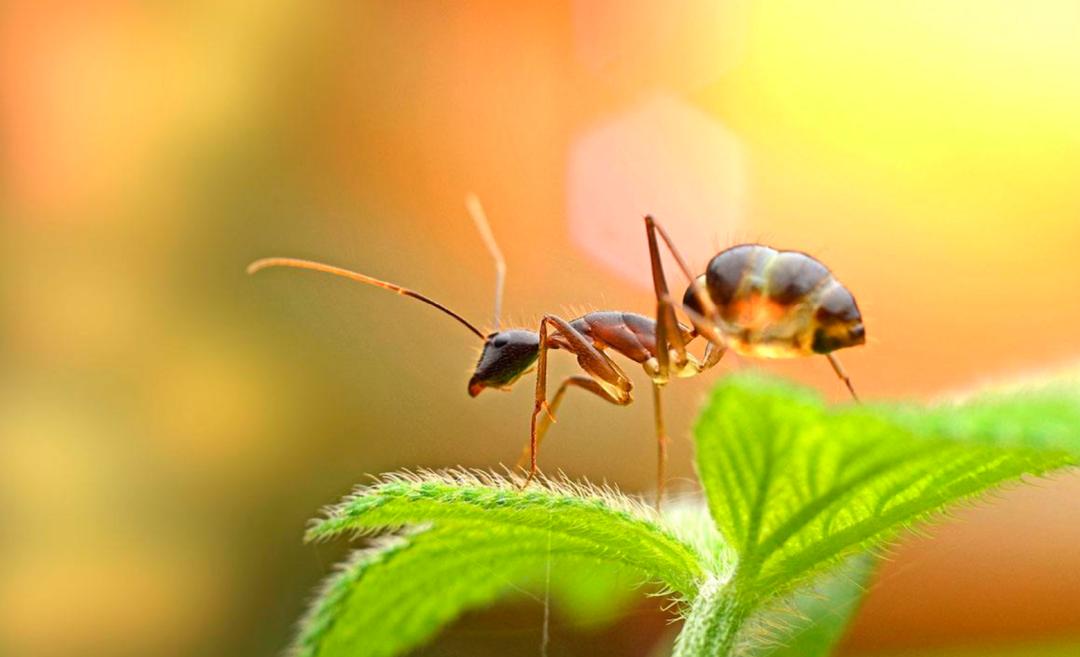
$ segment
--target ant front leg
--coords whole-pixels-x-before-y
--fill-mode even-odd
[[[536,448],[537,452],[557,412],[566,393],[571,386],[580,388],[616,405],[623,406],[628,405],[633,400],[628,396],[620,398],[612,395],[599,384],[588,376],[576,375],[567,378],[561,384],[547,406],[546,417],[540,417],[536,431]],[[523,469],[530,459],[530,445],[526,445],[517,463],[517,469]]]
[[[583,386],[594,391],[599,390],[613,403],[623,405],[631,402],[631,383],[623,371],[593,345],[591,341],[576,330],[566,321],[554,315],[546,315],[541,322],[539,330],[539,347],[534,404],[530,425],[529,460],[529,473],[521,488],[528,485],[537,474],[537,455],[539,439],[542,433],[538,425],[538,417],[542,410],[548,414],[549,419],[554,419],[546,400],[547,353],[553,344],[574,354],[579,364],[595,384],[595,388]],[[549,324],[555,333],[549,336]],[[557,334],[559,341],[554,343]]]

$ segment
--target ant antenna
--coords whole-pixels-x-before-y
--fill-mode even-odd
[[[496,274],[495,300],[494,307],[494,329],[499,330],[502,300],[506,273],[506,264],[502,253],[496,241],[482,206],[476,194],[469,193],[465,200],[466,207],[472,218],[484,242],[495,262]]]
[[[264,269],[275,267],[286,267],[311,270],[332,274],[377,287],[395,292],[400,295],[410,297],[436,308],[455,319],[484,341],[486,335],[460,315],[441,304],[415,291],[384,281],[342,268],[317,262],[300,259],[283,257],[271,257],[257,260],[247,266],[247,274],[254,274]]]

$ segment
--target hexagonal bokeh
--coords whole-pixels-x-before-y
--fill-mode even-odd
[[[643,220],[645,214],[654,214],[666,228],[691,266],[702,271],[709,258],[724,246],[730,244],[741,227],[745,189],[744,165],[739,140],[715,118],[678,98],[658,95],[624,114],[598,124],[573,142],[567,174],[568,216],[571,239],[580,248],[618,274],[642,286],[651,287],[651,276]],[[674,290],[679,290],[681,277],[669,268],[669,279]]]

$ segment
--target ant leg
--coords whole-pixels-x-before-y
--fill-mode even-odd
[[[647,236],[655,295],[657,300],[656,321],[656,333],[657,381],[661,383],[666,382],[670,376],[671,368],[671,351],[675,352],[676,358],[675,367],[681,369],[687,365],[687,357],[685,345],[671,301],[654,229],[655,223],[651,215],[645,218],[647,229]]]
[[[551,412],[546,400],[547,352],[550,348],[548,330],[549,323],[562,340],[556,345],[575,354],[579,365],[616,403],[627,404],[631,401],[630,391],[632,386],[624,372],[612,361],[601,352],[585,337],[564,320],[554,315],[545,315],[540,324],[539,333],[540,338],[534,406],[530,426],[530,466],[528,476],[521,488],[527,487],[537,473],[538,417],[541,411],[546,411],[551,418]]]
[[[838,359],[831,353],[825,355],[826,356],[838,377],[844,382],[855,402],[861,402],[853,386],[853,383]]]
[[[706,347],[704,355],[701,364],[702,371],[710,369],[719,363],[726,351],[726,346],[709,341]]]
[[[720,362],[727,350],[726,342],[717,332],[705,333],[699,331],[699,334],[706,338],[707,342],[703,358],[697,365],[698,373],[711,369]],[[684,311],[696,328],[709,325],[709,320],[692,309],[683,307]]]
[[[653,383],[654,417],[658,448],[657,483],[657,489],[655,503],[655,508],[659,512],[664,495],[666,471],[668,458],[667,449],[669,440],[665,428],[663,417],[661,398],[661,392],[662,384]]]
[[[645,217],[646,228],[654,287],[657,303],[657,353],[659,382],[663,383],[670,376],[671,366],[669,349],[675,353],[676,359],[675,366],[681,370],[687,366],[685,343],[675,313],[675,305],[670,296],[659,251],[657,233],[662,238],[684,274],[690,282],[690,288],[704,314],[690,313],[691,321],[696,331],[710,342],[723,346],[725,341],[715,327],[718,311],[700,281],[693,276],[681,255],[661,225],[650,215]]]
[[[683,310],[690,319],[696,333],[706,339],[710,344],[715,345],[719,350],[720,355],[715,356],[711,366],[716,364],[719,360],[721,355],[726,351],[726,339],[716,327],[719,320],[712,320],[691,308],[683,306]],[[703,288],[696,282],[692,287],[695,295],[704,294]],[[674,308],[674,302],[666,295],[667,300]]]
[[[537,427],[537,417],[541,410],[547,408],[546,396],[547,344],[547,323],[546,319],[541,321],[539,332],[539,351],[538,355],[534,406],[530,423],[530,441],[528,445],[530,465],[527,478],[520,488],[524,489],[532,481],[537,471],[537,452],[538,448]]]
[[[577,375],[570,377],[563,381],[552,398],[548,405],[549,414],[545,417],[540,418],[537,430],[536,446],[538,450],[567,391],[572,386],[588,391],[605,400],[616,405],[623,406],[631,402],[630,398],[618,398],[611,395],[601,386],[592,379],[586,376]],[[530,448],[526,445],[516,465],[517,469],[523,469],[530,458]]]
[[[658,233],[664,241],[679,267],[689,281],[693,282],[695,278],[685,261],[664,228],[651,215],[647,215],[645,219],[647,230],[647,235],[649,239],[651,247],[656,244],[656,240],[655,235]],[[707,311],[710,306],[703,306]]]

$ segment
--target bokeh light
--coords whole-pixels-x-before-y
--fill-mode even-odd
[[[744,230],[742,222],[745,171],[739,140],[716,119],[672,96],[653,97],[589,130],[573,142],[567,169],[567,217],[572,238],[579,250],[645,289],[652,289],[648,251],[642,248],[644,229],[642,207],[661,221],[685,258],[703,272],[708,259]],[[672,286],[684,285],[681,278],[673,278]]]

